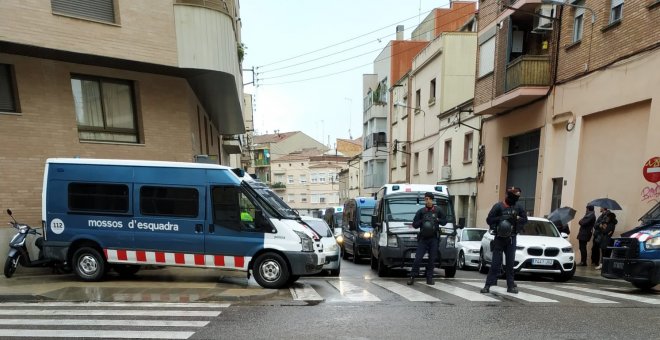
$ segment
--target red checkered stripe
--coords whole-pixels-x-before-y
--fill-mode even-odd
[[[109,263],[145,264],[162,265],[188,266],[192,267],[221,268],[246,270],[251,257],[241,256],[214,255],[165,252],[136,250],[112,249],[104,249],[105,255]]]

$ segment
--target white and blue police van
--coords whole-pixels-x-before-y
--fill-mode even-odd
[[[97,281],[102,279],[108,270],[113,269],[121,275],[133,275],[144,265],[179,266],[245,271],[248,277],[252,274],[259,285],[268,288],[279,288],[290,284],[301,276],[315,274],[321,271],[325,260],[319,236],[301,220],[298,215],[265,185],[254,181],[243,181],[229,167],[210,164],[152,161],[86,159],[54,159],[46,160],[42,198],[42,215],[45,241],[43,247],[44,257],[69,264],[82,281]]]
[[[434,266],[444,269],[445,277],[451,278],[455,276],[457,268],[456,263],[457,256],[455,222],[455,216],[453,206],[447,186],[443,185],[423,184],[386,184],[377,191],[374,196],[376,203],[372,218],[371,257],[371,267],[376,270],[379,276],[390,276],[392,269],[403,269],[411,267],[414,261],[417,247],[417,235],[419,230],[413,228],[412,223],[417,210],[425,206],[424,195],[427,191],[433,193],[435,206],[442,210],[447,218],[447,225],[440,226],[439,235],[440,235],[437,260]],[[422,268],[426,267],[427,255],[422,261]]]

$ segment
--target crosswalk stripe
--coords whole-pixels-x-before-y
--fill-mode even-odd
[[[209,321],[188,321],[166,320],[119,320],[97,319],[0,319],[0,325],[17,325],[50,326],[118,326],[141,327],[203,327],[209,324]],[[1,328],[0,332],[4,331]]]
[[[52,337],[69,338],[119,338],[142,339],[187,339],[192,336],[195,332],[171,331],[119,331],[105,330],[101,331],[97,330],[39,330],[17,329],[0,329],[0,335],[4,336],[19,337],[42,338]]]
[[[5,307],[28,307],[32,306],[39,307],[136,307],[147,308],[145,307],[160,308],[226,308],[231,305],[228,303],[145,303],[137,302],[133,303],[119,302],[43,302],[39,303],[27,302],[20,303],[14,302],[6,302],[4,303],[0,303],[0,308]]]
[[[182,310],[121,310],[117,309],[99,310],[65,310],[49,309],[45,310],[25,309],[12,309],[10,310],[0,310],[0,315],[65,315],[104,316],[108,315],[113,316],[141,316],[164,317],[217,317],[222,312],[216,311]]]
[[[428,287],[439,290],[459,297],[470,301],[481,302],[501,302],[496,299],[483,294],[478,293],[474,292],[461,288],[438,282],[433,285]]]
[[[324,299],[308,284],[303,284],[303,287],[291,287],[290,290],[292,296],[294,300],[303,301],[323,301]]]
[[[381,301],[380,299],[366,290],[360,287],[350,283],[343,281],[336,281],[328,281],[329,283],[339,290],[340,294],[349,301],[356,302],[364,301],[368,302]]]
[[[599,290],[574,286],[562,285],[561,287],[585,292],[594,294],[603,295],[616,298],[635,301],[650,304],[660,304],[660,300],[656,299],[638,296],[629,294],[625,294],[607,291],[603,290]]]
[[[556,300],[550,299],[535,295],[522,292],[520,292],[517,294],[508,293],[505,288],[494,286],[490,286],[490,290],[499,294],[503,294],[509,296],[526,301],[531,302],[537,303],[542,302],[559,302]],[[462,282],[462,283],[480,288],[484,284],[469,282]]]
[[[561,291],[549,288],[540,287],[532,285],[524,284],[518,284],[518,287],[537,291],[553,295],[556,295],[568,298],[586,302],[591,303],[618,303],[618,302],[589,296],[585,295],[570,293],[572,292]]]
[[[377,280],[371,282],[397,294],[410,301],[421,302],[436,302],[441,300],[434,297],[423,293],[411,288],[402,285],[391,281],[385,281]]]

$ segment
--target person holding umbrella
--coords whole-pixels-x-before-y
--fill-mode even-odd
[[[587,205],[585,214],[583,218],[579,222],[580,227],[579,229],[577,238],[579,242],[579,248],[581,256],[580,266],[587,266],[587,244],[590,240],[592,236],[595,223],[596,219],[593,205]]]
[[[598,271],[601,267],[600,263],[603,254],[601,246],[604,237],[603,232],[604,228],[601,228],[601,225],[607,224],[607,217],[609,210],[603,207],[600,207],[600,214],[596,220],[593,231],[592,254],[592,263]]]

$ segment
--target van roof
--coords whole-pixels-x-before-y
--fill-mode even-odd
[[[73,164],[96,165],[128,166],[160,167],[192,168],[205,169],[220,169],[231,170],[231,167],[221,165],[204,163],[181,162],[163,161],[141,160],[106,159],[74,158],[50,158],[45,162],[48,164]]]
[[[356,197],[354,199],[357,205],[358,206],[362,207],[366,207],[375,206],[376,200],[372,197]]]
[[[446,185],[424,184],[384,184],[378,192],[378,196],[382,195],[386,196],[392,194],[398,193],[429,192],[437,193],[448,196],[449,194],[448,189]]]

